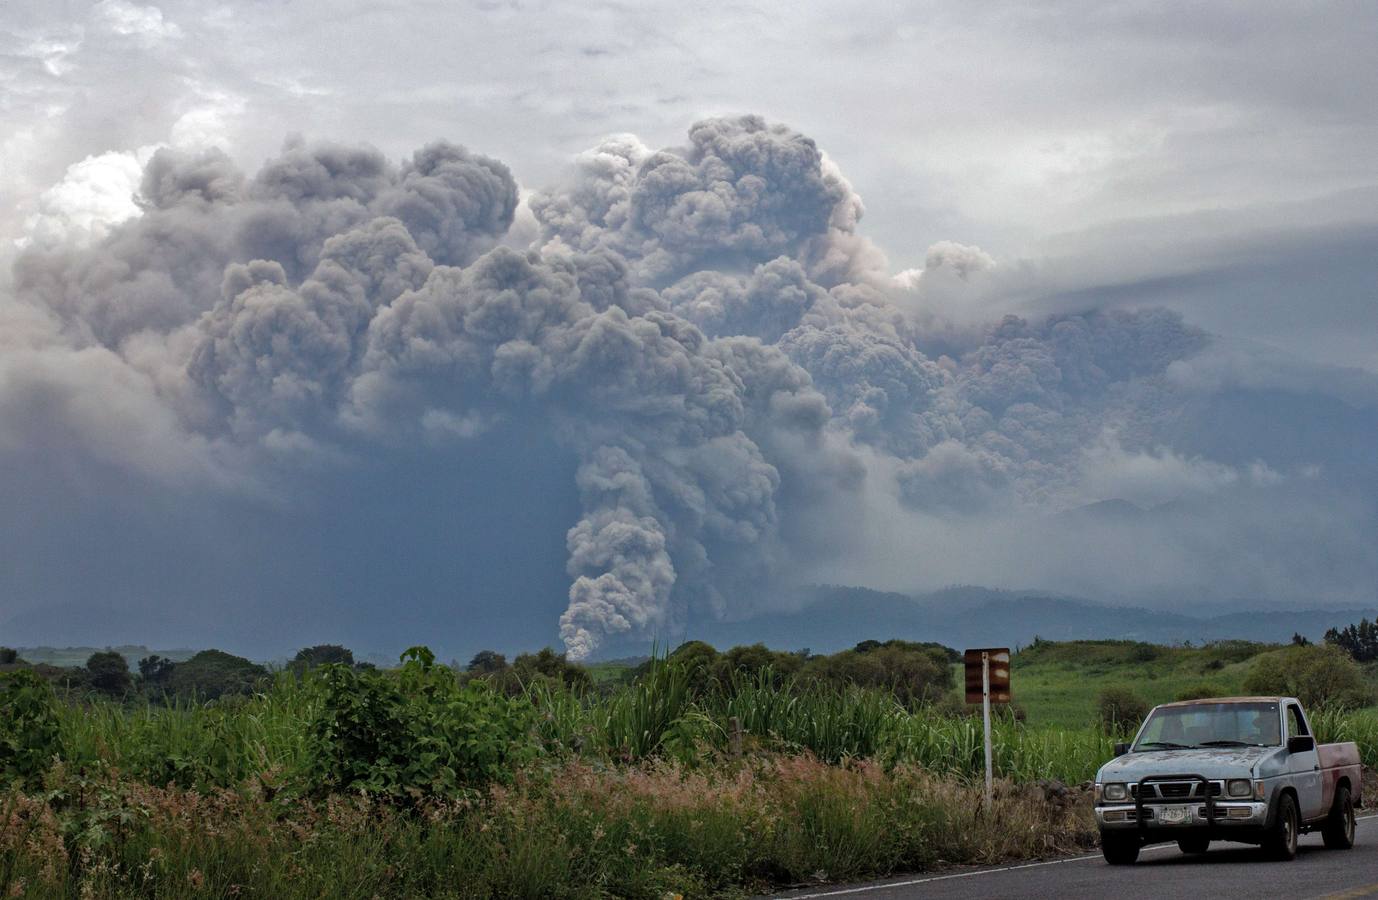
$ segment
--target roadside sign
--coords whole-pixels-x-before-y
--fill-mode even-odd
[[[984,702],[983,665],[983,653],[989,660],[989,699],[991,703],[1011,703],[1010,666],[1010,648],[978,648],[966,650],[964,654],[966,698],[966,703],[979,704]]]
[[[993,759],[990,709],[993,702],[1010,703],[1010,652],[1008,648],[977,648],[965,650],[964,656],[967,703],[982,703],[983,719],[985,768],[985,804],[987,811],[992,810],[993,796]]]

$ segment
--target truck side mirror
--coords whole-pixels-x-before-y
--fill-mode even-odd
[[[1126,742],[1118,742],[1114,744],[1114,756],[1117,757],[1124,755],[1128,752],[1129,746]]]
[[[1311,751],[1315,749],[1315,742],[1313,737],[1309,735],[1297,735],[1289,738],[1287,745],[1287,749],[1289,753],[1301,753]]]

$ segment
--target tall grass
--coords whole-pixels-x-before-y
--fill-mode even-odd
[[[1311,711],[1309,719],[1318,741],[1323,742],[1352,741],[1358,744],[1363,763],[1370,768],[1378,768],[1378,709],[1368,708],[1354,711],[1336,710]]]
[[[149,703],[127,706],[97,700],[62,707],[60,730],[64,760],[83,766],[108,765],[153,784],[203,788],[228,787],[267,773],[293,770],[304,760],[308,737],[307,725],[315,713],[318,698],[294,676],[280,673],[261,693],[248,698],[233,697],[210,703],[181,699],[162,706]]]
[[[528,897],[738,897],[776,885],[923,870],[942,862],[988,863],[1086,847],[1095,836],[1087,805],[1047,804],[1041,791],[1001,786],[993,808],[983,811],[978,787],[933,776],[919,767],[830,766],[808,756],[753,758],[690,769],[666,760],[613,768],[571,761],[550,769],[526,770],[509,786],[491,788],[481,800],[431,804],[414,811],[356,795],[275,806],[257,792],[199,792],[158,788],[108,777],[85,779],[57,772],[47,798],[0,792],[0,896],[128,898],[245,897],[297,898]]]
[[[920,870],[944,861],[990,862],[1085,846],[1094,836],[1087,792],[1044,791],[1035,781],[1086,782],[1111,754],[1113,738],[1094,728],[1033,727],[1002,712],[993,726],[996,808],[982,811],[983,734],[980,719],[940,705],[905,705],[887,691],[792,682],[766,670],[716,684],[662,658],[635,682],[609,693],[578,696],[544,681],[519,695],[514,739],[527,751],[501,764],[508,777],[463,784],[463,790],[429,792],[423,779],[402,798],[381,793],[298,791],[303,772],[321,765],[312,730],[319,731],[330,695],[315,676],[280,675],[253,697],[124,706],[100,700],[58,707],[60,756],[38,786],[0,788],[0,896],[107,897],[263,896],[284,897],[734,896],[773,885]],[[1312,722],[1320,740],[1356,740],[1368,765],[1378,763],[1378,710],[1314,712]],[[425,668],[425,678],[449,679],[447,670]],[[461,743],[468,732],[446,730],[443,739]],[[437,702],[457,703],[456,696],[432,690]],[[405,669],[392,684],[406,694]]]
[[[884,690],[784,683],[771,671],[737,675],[726,685],[702,689],[685,668],[659,660],[642,678],[611,693],[580,696],[542,684],[527,689],[524,699],[534,707],[534,739],[551,753],[627,763],[665,755],[690,764],[705,753],[731,753],[734,732],[744,736],[750,749],[809,753],[828,763],[872,758],[888,765],[913,764],[944,775],[976,779],[985,769],[981,719],[940,707],[902,704]],[[167,706],[143,705],[131,708],[100,702],[64,708],[60,719],[64,758],[74,763],[108,765],[153,784],[202,788],[227,787],[298,768],[307,753],[308,724],[317,711],[318,697],[302,680],[284,673],[254,697],[205,704],[183,701]],[[1094,727],[1069,728],[1026,724],[1000,714],[992,729],[995,775],[1018,782],[1058,779],[1071,785],[1091,780],[1098,766],[1111,757],[1115,738]],[[1378,709],[1354,711],[1315,711],[1311,719],[1320,740],[1357,740],[1366,764],[1378,767]]]

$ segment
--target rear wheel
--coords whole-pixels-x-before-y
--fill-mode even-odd
[[[1207,852],[1210,842],[1209,838],[1201,836],[1192,836],[1188,837],[1179,838],[1177,842],[1180,850],[1185,854],[1203,854]]]
[[[1293,860],[1296,855],[1299,818],[1294,798],[1289,794],[1283,794],[1278,801],[1274,822],[1263,839],[1262,848],[1265,854],[1271,859],[1282,861]]]
[[[1341,786],[1337,792],[1332,809],[1322,830],[1324,845],[1330,849],[1351,849],[1354,845],[1356,823],[1352,796],[1348,786]]]
[[[1139,833],[1131,831],[1109,831],[1101,830],[1101,837],[1102,852],[1105,859],[1110,865],[1130,865],[1136,862],[1140,851]]]

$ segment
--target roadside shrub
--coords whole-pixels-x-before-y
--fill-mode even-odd
[[[338,664],[321,667],[320,707],[309,727],[312,743],[303,772],[308,788],[323,795],[332,791],[361,792],[411,802],[430,796],[452,796],[467,788],[505,779],[534,753],[535,745],[529,734],[532,708],[524,697],[508,699],[481,682],[460,686],[452,670],[434,664],[434,656],[424,647],[408,649],[396,674],[354,669]]]
[[[1150,709],[1149,704],[1127,687],[1110,687],[1103,690],[1098,697],[1098,715],[1103,728],[1108,732],[1118,734],[1125,734],[1136,730]]]
[[[1334,645],[1294,645],[1262,655],[1255,663],[1245,681],[1245,690],[1253,693],[1296,697],[1309,708],[1353,709],[1368,705],[1373,699],[1372,691],[1366,684],[1360,667],[1342,650]]]
[[[0,675],[0,783],[36,782],[59,752],[59,725],[53,692],[49,684],[30,671],[20,670]]]

